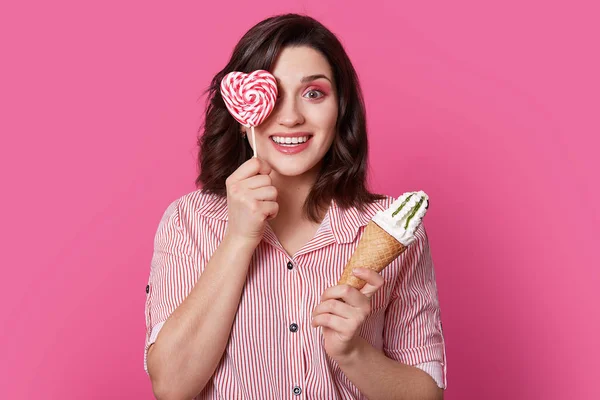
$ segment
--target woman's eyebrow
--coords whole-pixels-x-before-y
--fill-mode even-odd
[[[312,75],[306,76],[301,79],[301,83],[305,83],[313,81],[318,79],[323,78],[327,80],[331,83],[332,83],[330,79],[325,75],[321,74],[314,74],[316,75]]]
[[[325,79],[327,80],[333,85],[332,81],[326,75],[322,74],[316,74],[312,75],[306,76],[301,79],[301,83],[306,83],[314,81],[318,79]],[[280,78],[275,77],[276,82],[279,88],[280,85],[281,87],[281,83],[279,79]]]

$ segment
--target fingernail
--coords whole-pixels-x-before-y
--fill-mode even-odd
[[[353,273],[357,274],[355,273],[358,273],[359,274],[363,272],[362,269],[358,268],[354,268],[353,271]]]

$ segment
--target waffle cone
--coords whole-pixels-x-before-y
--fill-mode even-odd
[[[347,284],[360,290],[364,286],[366,282],[358,278],[351,273],[354,268],[361,267],[371,269],[377,272],[381,272],[386,267],[404,251],[406,247],[371,220],[366,227],[357,247],[346,267],[337,285]]]

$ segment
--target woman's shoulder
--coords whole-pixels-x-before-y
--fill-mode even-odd
[[[218,196],[218,195],[206,192],[201,189],[198,189],[184,194],[171,201],[164,214],[178,214],[179,217],[187,219],[198,214],[209,214],[216,217],[223,211],[226,213],[226,208],[227,204],[226,197]]]

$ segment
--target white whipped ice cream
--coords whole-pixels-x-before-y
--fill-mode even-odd
[[[405,246],[410,245],[415,239],[414,234],[421,223],[429,204],[429,198],[427,194],[421,190],[417,192],[409,192],[405,193],[396,200],[393,203],[387,210],[377,212],[371,220],[387,232]]]

